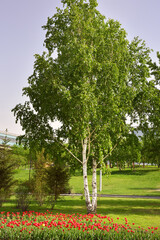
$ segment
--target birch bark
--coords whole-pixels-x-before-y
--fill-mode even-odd
[[[90,213],[96,213],[97,203],[97,189],[96,172],[96,166],[97,168],[96,160],[93,160],[93,167],[92,184],[92,204],[91,201],[89,190],[87,174],[87,138],[85,138],[82,143],[82,150],[83,168],[83,172],[84,190],[86,204],[87,210],[88,215]]]
[[[87,138],[85,138],[82,142],[82,152],[83,168],[83,173],[84,189],[85,199],[86,203],[87,211],[88,214],[92,212],[92,206],[90,197],[88,184],[87,171]]]

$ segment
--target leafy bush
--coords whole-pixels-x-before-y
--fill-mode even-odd
[[[47,157],[44,156],[44,148],[41,152],[37,152],[36,157],[36,161],[34,162],[34,166],[33,183],[33,193],[34,197],[39,205],[42,206],[46,198],[46,182],[45,178],[46,174],[46,167]]]
[[[36,153],[36,160],[34,164],[33,185],[33,194],[36,200],[41,207],[42,205],[46,199],[46,197],[48,197],[48,201],[52,208],[53,208],[57,200],[62,193],[67,193],[71,190],[69,188],[69,183],[68,183],[70,178],[69,169],[63,165],[62,164],[62,160],[64,157],[62,153],[57,156],[57,153],[54,154],[54,156],[46,154],[45,153],[44,149],[40,150],[42,151]],[[59,159],[59,164],[58,162]]]
[[[60,165],[54,165],[56,166],[52,166],[46,169],[46,183],[49,196],[49,202],[52,208],[53,209],[56,202],[60,195],[61,194],[68,193],[70,192],[69,181],[70,178],[69,169]]]
[[[26,211],[28,209],[30,202],[31,198],[32,184],[31,182],[27,180],[28,181],[20,181],[17,188],[15,192],[16,194],[17,204],[17,208],[19,208],[23,211]]]

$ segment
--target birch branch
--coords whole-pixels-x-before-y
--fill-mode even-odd
[[[117,147],[118,143],[116,143],[112,149],[103,159],[103,162],[110,154],[111,156],[111,154],[116,147]],[[100,162],[100,160],[97,164],[97,167],[98,165]],[[118,139],[122,137],[120,135],[120,137]]]
[[[105,159],[110,155],[111,155],[112,152],[116,147],[118,143],[116,143],[112,149],[103,159],[104,160]]]
[[[95,132],[96,128],[90,133],[89,138],[90,138],[94,132]]]
[[[112,150],[103,158],[103,160],[107,158],[117,146],[118,145],[118,141],[114,146]],[[122,137],[122,136],[123,135],[119,136],[117,141]]]
[[[105,124],[101,127],[101,131],[105,128],[106,128],[108,124],[107,123]],[[96,128],[95,128],[90,135],[90,136],[95,132]],[[94,137],[90,142],[92,143],[95,139]],[[96,135],[99,136],[100,132]],[[94,136],[94,135],[93,134],[93,136]]]
[[[77,158],[67,147],[56,139],[56,141],[64,147],[74,158],[82,164],[82,161]]]

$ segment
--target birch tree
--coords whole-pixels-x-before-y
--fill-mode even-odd
[[[28,87],[23,88],[23,94],[29,97],[29,101],[26,101],[23,105],[19,104],[13,109],[17,122],[19,119],[25,134],[25,138],[31,141],[42,147],[51,146],[55,141],[62,145],[66,150],[83,168],[84,193],[87,209],[87,213],[96,212],[97,204],[97,192],[96,169],[99,163],[103,166],[103,162],[121,140],[124,133],[128,131],[129,127],[126,123],[126,117],[136,113],[133,105],[134,100],[145,84],[149,73],[146,63],[149,58],[149,50],[142,41],[136,38],[130,44],[127,39],[125,30],[121,26],[119,22],[111,19],[107,20],[97,9],[97,0],[62,0],[63,5],[62,9],[57,8],[57,13],[52,17],[48,19],[47,23],[43,28],[46,32],[46,37],[44,43],[46,50],[42,55],[35,55],[34,73],[28,78]],[[92,162],[92,199],[88,186],[87,167],[89,162]],[[54,130],[52,123],[56,120],[60,121],[62,125],[58,130]]]

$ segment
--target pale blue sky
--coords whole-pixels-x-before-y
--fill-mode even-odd
[[[61,0],[0,0],[0,130],[4,130],[7,128],[9,132],[20,134],[22,131],[20,125],[15,123],[15,119],[11,110],[16,104],[24,102],[24,97],[22,97],[22,88],[27,86],[27,79],[33,73],[34,55],[36,53],[40,54],[44,51],[43,44],[45,32],[40,26],[45,25],[48,16],[52,16],[56,12],[56,8],[61,6]],[[156,51],[160,51],[160,31],[159,27],[160,23],[160,0],[98,0],[100,12],[108,18],[112,18],[119,21],[128,33],[128,39],[131,40],[134,36],[138,36],[142,39],[146,41],[148,47],[152,48],[154,51],[152,55],[153,59],[156,60]]]

